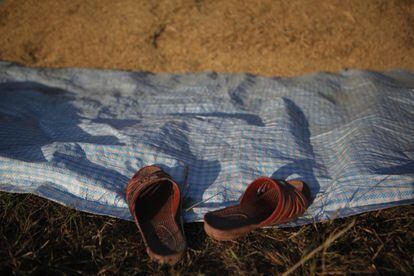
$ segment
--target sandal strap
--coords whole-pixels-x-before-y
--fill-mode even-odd
[[[250,184],[243,195],[240,204],[242,205],[255,199],[256,197],[270,189],[274,189],[276,193],[275,194],[276,207],[269,217],[260,223],[260,226],[279,224],[289,221],[303,214],[308,206],[308,201],[304,194],[286,181],[273,179],[268,177],[259,177]]]
[[[134,175],[129,181],[127,185],[126,196],[126,200],[131,213],[135,213],[134,211],[136,198],[147,188],[153,184],[161,181],[166,180],[172,183],[174,192],[172,196],[174,197],[172,209],[174,214],[178,208],[180,199],[180,192],[177,183],[173,180],[169,174],[165,173],[162,169],[154,165],[144,167],[137,171]]]

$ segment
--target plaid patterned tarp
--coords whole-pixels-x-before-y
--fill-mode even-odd
[[[301,179],[309,184],[314,200],[304,217],[290,224],[294,225],[351,215],[366,211],[414,202],[414,74],[406,71],[379,73],[360,71],[345,71],[339,74],[320,73],[293,78],[269,78],[243,74],[152,74],[148,73],[78,69],[49,69],[27,68],[4,62],[0,64],[0,190],[12,192],[32,193],[80,210],[127,219],[131,218],[126,205],[124,189],[129,178],[143,165],[160,164],[181,186],[186,221],[200,221],[205,212],[235,203],[252,180],[262,175],[291,179]]]

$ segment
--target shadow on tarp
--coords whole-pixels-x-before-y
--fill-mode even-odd
[[[191,151],[189,137],[187,134],[190,130],[186,122],[177,120],[171,120],[164,123],[160,129],[150,134],[149,140],[153,141],[162,152],[177,159],[181,165],[174,167],[169,167],[163,164],[157,164],[165,171],[171,174],[178,175],[182,174],[182,183],[180,183],[182,205],[184,210],[200,202],[200,206],[204,206],[203,200],[203,196],[206,190],[214,183],[221,171],[221,163],[217,160],[205,160],[199,158]],[[189,208],[187,216],[196,216],[193,210]]]
[[[91,135],[86,132],[79,126],[83,118],[79,115],[79,110],[71,103],[74,99],[73,93],[62,89],[44,85],[39,83],[26,81],[24,82],[9,82],[0,84],[0,95],[1,99],[0,108],[0,129],[2,129],[0,136],[0,155],[12,159],[28,162],[43,162],[48,161],[43,153],[42,148],[47,145],[58,142],[71,143],[87,143],[105,145],[124,145],[114,136],[107,136]]]
[[[295,130],[291,133],[296,136],[297,140],[301,141],[301,146],[306,152],[310,158],[307,158],[292,160],[287,164],[279,168],[270,176],[275,179],[285,179],[294,174],[300,176],[293,178],[305,182],[309,187],[311,191],[312,201],[314,200],[315,196],[320,190],[320,185],[314,174],[314,170],[317,166],[313,147],[310,140],[311,134],[308,120],[300,107],[289,98],[283,98],[288,113],[291,118],[293,123],[295,123]]]
[[[0,84],[0,156],[25,162],[38,163],[42,162],[74,172],[73,177],[100,179],[99,183],[105,188],[116,192],[120,199],[124,197],[124,188],[129,178],[116,171],[90,161],[79,143],[87,143],[101,145],[124,145],[114,136],[108,136],[90,135],[79,126],[83,118],[79,115],[79,111],[73,104],[74,97],[73,93],[59,88],[48,86],[35,82],[10,82]]]

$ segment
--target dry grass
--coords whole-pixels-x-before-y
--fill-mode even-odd
[[[174,267],[162,267],[148,260],[144,246],[133,223],[116,219],[93,215],[70,209],[32,195],[23,195],[0,193],[1,224],[0,229],[0,272],[28,273],[99,274],[120,274],[141,273],[164,274],[271,274],[290,271],[296,274],[349,274],[371,273],[394,274],[400,273],[409,274],[414,273],[414,206],[408,206],[393,208],[329,222],[286,229],[263,229],[234,242],[217,242],[205,236],[201,223],[186,224],[185,228],[189,246],[188,252],[184,259]]]

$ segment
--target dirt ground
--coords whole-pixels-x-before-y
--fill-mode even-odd
[[[81,0],[6,0],[0,6],[0,60],[12,61],[31,66],[64,67],[87,67],[168,72],[205,71],[232,72],[247,72],[264,75],[290,76],[319,71],[336,71],[346,68],[385,70],[397,68],[414,70],[414,0],[372,1],[364,0],[346,1],[342,0],[334,1],[301,0],[287,1],[240,1],[232,0],[214,1],[192,0],[167,0],[163,1],[135,0],[114,1],[110,0],[85,1]]]

